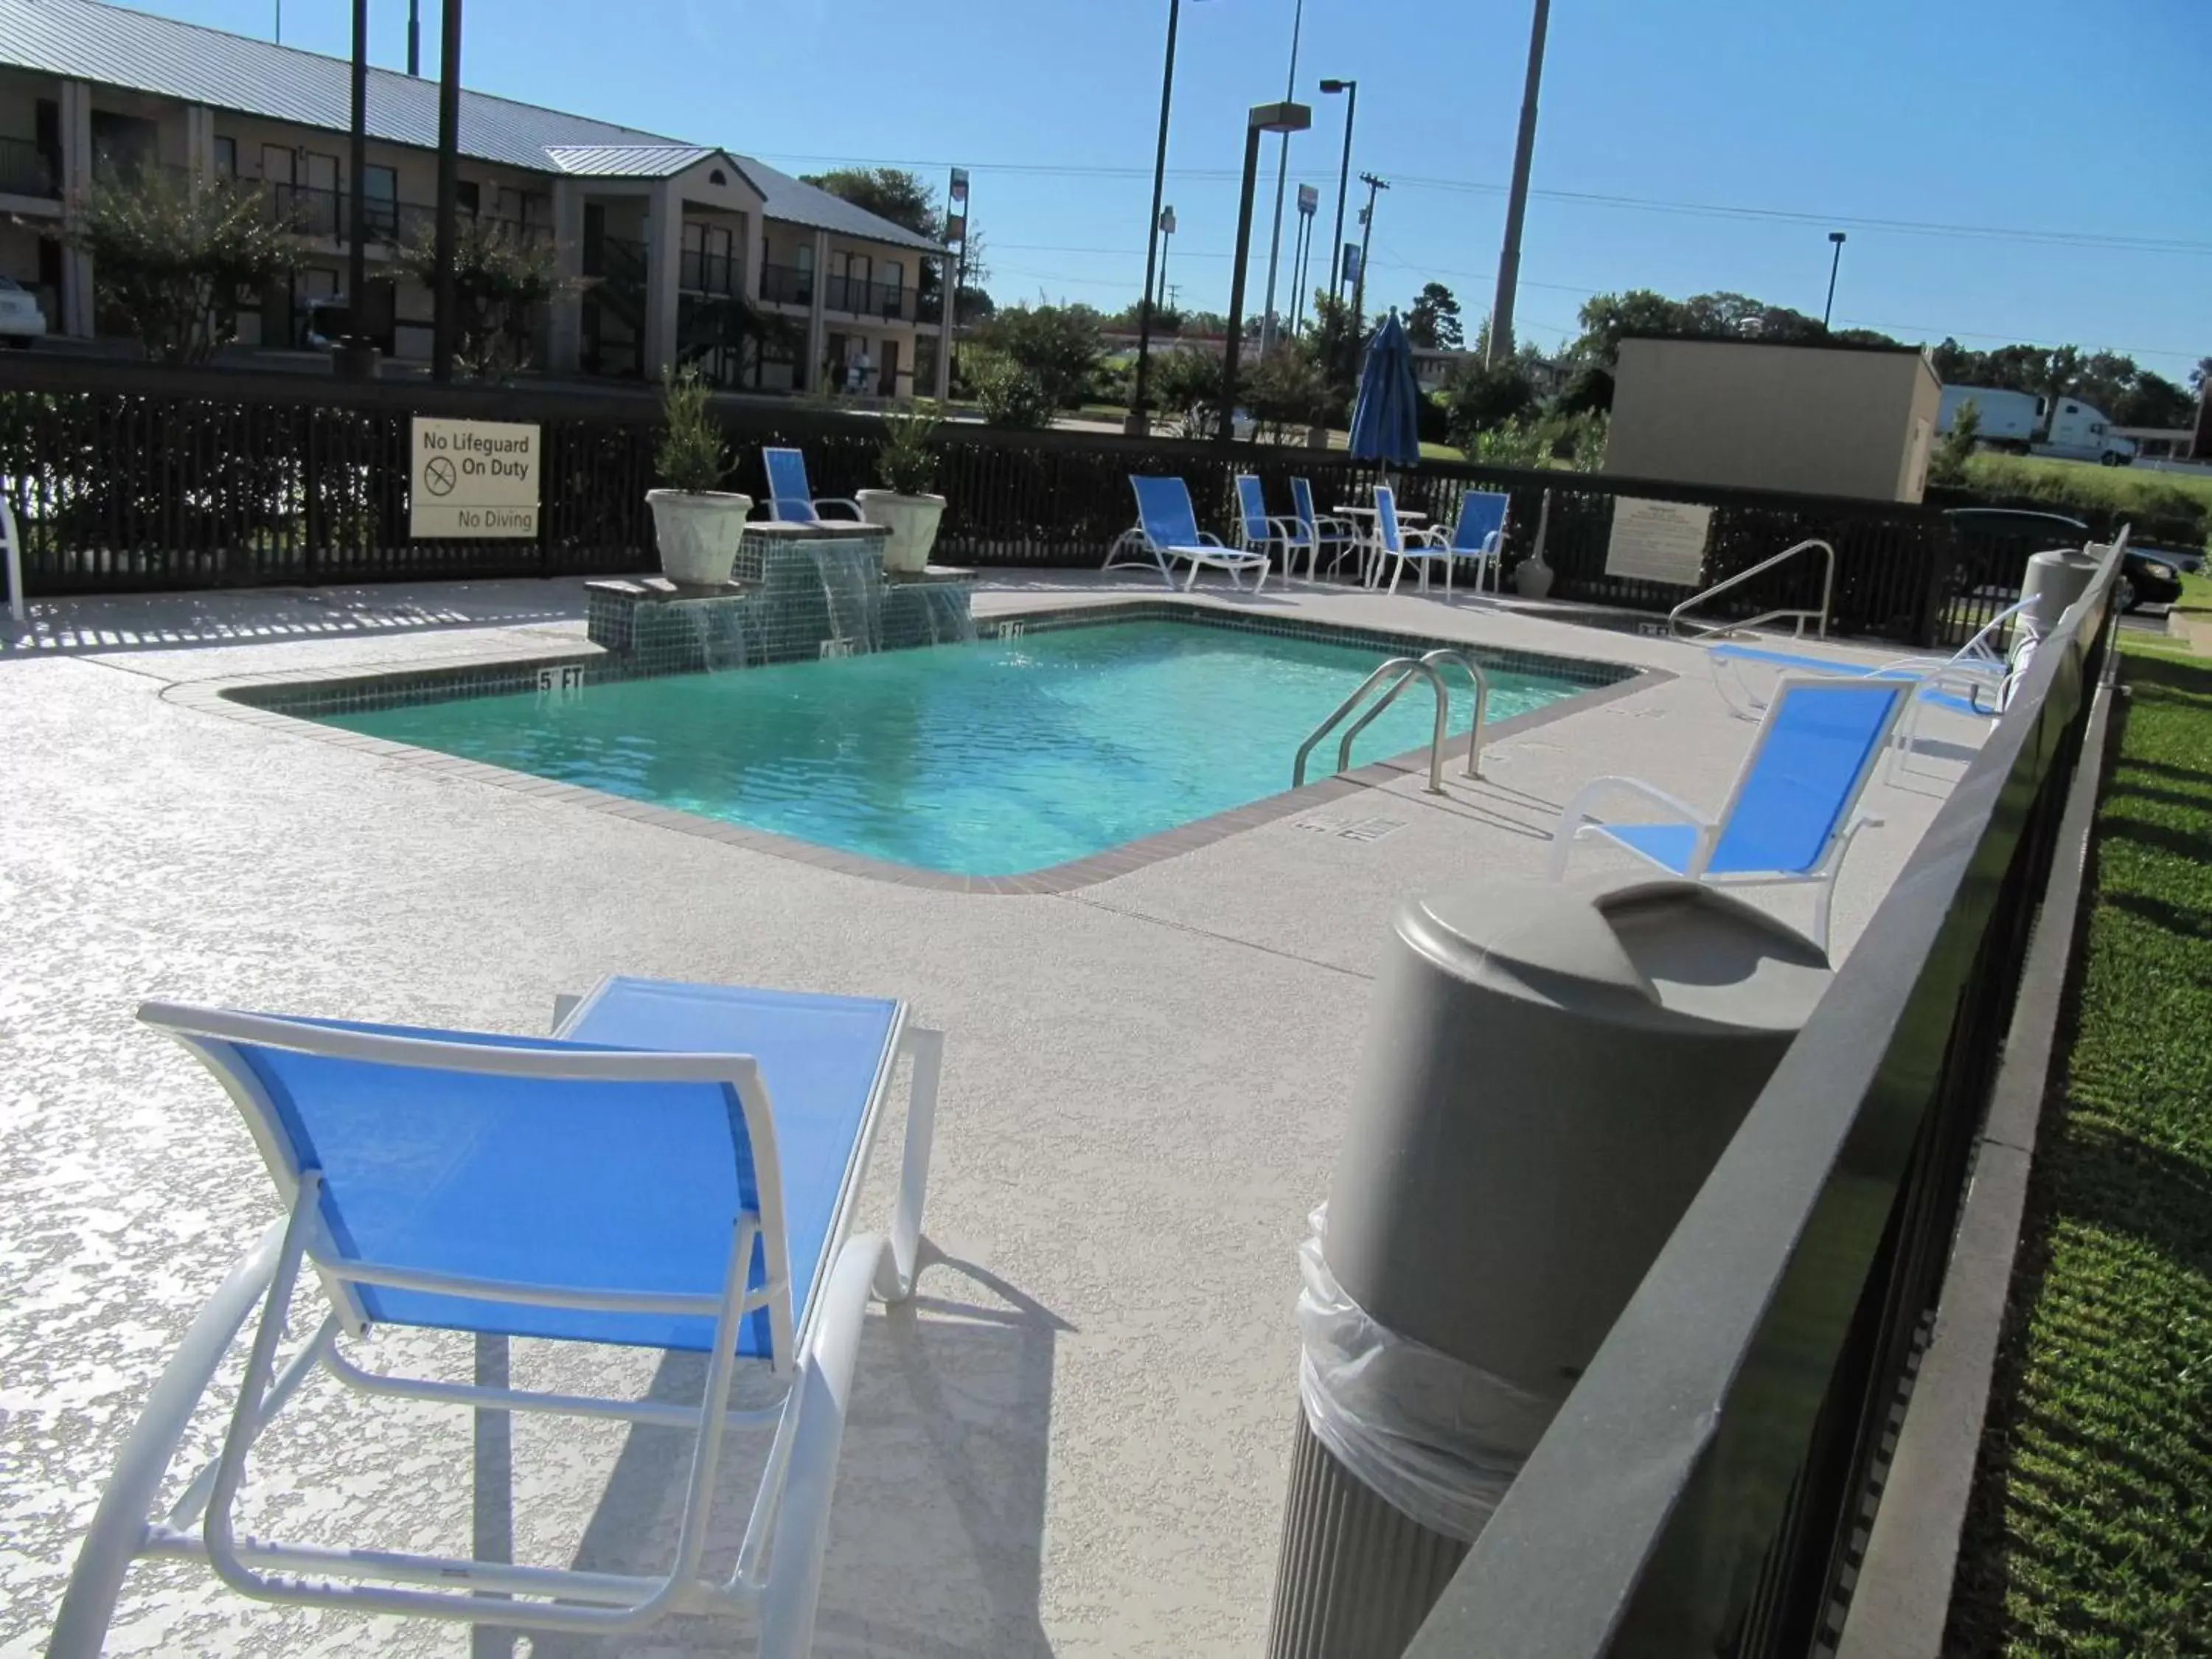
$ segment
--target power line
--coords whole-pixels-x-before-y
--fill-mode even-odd
[[[1601,192],[1537,188],[1530,192],[1536,198],[1571,204],[1740,221],[1851,228],[1865,231],[1972,240],[2002,240],[2136,252],[2212,256],[2212,242],[2072,229],[1991,226],[1954,222],[1927,221],[1646,198]],[[1006,162],[969,164],[971,171],[1043,177],[1087,178],[1145,178],[1146,169],[1117,166]],[[1407,188],[1504,196],[1506,186],[1488,181],[1393,173],[1393,182]],[[940,167],[949,163],[776,153],[780,159],[852,167],[894,167],[920,170]],[[1170,167],[1168,173],[1182,179],[1231,180],[1240,176],[1231,168]]]

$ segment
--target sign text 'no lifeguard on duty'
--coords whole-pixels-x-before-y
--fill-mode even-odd
[[[533,423],[493,422],[416,416],[411,421],[410,485],[411,538],[532,538],[537,534],[539,499],[540,428]]]

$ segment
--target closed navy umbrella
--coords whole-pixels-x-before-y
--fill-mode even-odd
[[[1412,466],[1419,460],[1417,410],[1418,389],[1414,376],[1410,342],[1394,307],[1371,338],[1367,349],[1349,435],[1349,453],[1356,459],[1380,460],[1386,465]]]

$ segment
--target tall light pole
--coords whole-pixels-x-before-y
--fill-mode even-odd
[[[1279,147],[1278,174],[1261,343],[1262,356],[1274,344],[1276,285],[1287,168],[1288,131],[1282,133]],[[1297,0],[1285,99],[1288,101],[1295,97],[1296,65],[1302,25],[1303,0]]]
[[[1832,313],[1842,247],[1846,239],[1844,232],[1832,231],[1828,234],[1828,238],[1833,247],[1831,274],[1822,320],[1824,331],[1829,326]]]
[[[1250,249],[1251,222],[1261,138],[1264,131],[1289,132],[1306,130],[1310,125],[1310,108],[1286,100],[1277,104],[1253,106],[1249,112],[1223,379],[1219,438],[1225,443],[1233,438],[1237,388],[1243,329],[1247,267]]]
[[[1487,362],[1494,365],[1506,361],[1513,354],[1513,315],[1517,282],[1522,237],[1529,182],[1550,0],[1534,0],[1530,44],[1497,289],[1492,308]]]
[[[1362,233],[1359,257],[1354,287],[1352,334],[1355,348],[1364,331],[1364,289],[1377,193],[1390,187],[1387,180],[1370,173],[1362,173],[1359,180],[1369,186],[1369,200],[1360,216]]]
[[[1342,284],[1341,250],[1343,246],[1344,218],[1348,191],[1353,122],[1356,114],[1357,80],[1324,79],[1320,83],[1321,93],[1332,95],[1340,93],[1347,95],[1346,112],[1332,243],[1329,258],[1330,270],[1329,289],[1332,298],[1340,299]]]
[[[1170,0],[1162,82],[1162,94],[1149,226],[1146,280],[1139,307],[1139,337],[1131,406],[1125,422],[1125,431],[1131,435],[1143,436],[1148,426],[1148,362],[1151,336],[1152,298],[1158,260],[1174,65],[1181,0]]]
[[[346,364],[347,373],[364,372],[369,339],[363,326],[366,312],[366,265],[367,214],[364,186],[367,164],[366,110],[368,70],[368,0],[353,0],[349,162],[351,183],[347,196],[346,233],[349,243],[347,316],[349,351]]]
[[[433,380],[451,381],[458,342],[459,321],[454,268],[457,251],[458,161],[463,0],[442,0],[438,139],[435,190]]]

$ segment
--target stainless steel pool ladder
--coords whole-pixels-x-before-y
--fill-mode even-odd
[[[1297,750],[1293,765],[1293,787],[1304,785],[1310,751],[1386,678],[1396,676],[1389,687],[1340,737],[1335,771],[1349,770],[1352,747],[1356,738],[1389,708],[1417,676],[1426,680],[1435,694],[1436,713],[1430,751],[1428,793],[1443,794],[1442,775],[1449,723],[1449,692],[1438,665],[1455,662],[1468,672],[1473,686],[1474,702],[1474,721],[1468,738],[1464,776],[1480,778],[1479,759],[1484,732],[1488,690],[1486,675],[1479,661],[1468,651],[1440,647],[1419,658],[1396,657],[1379,665],[1354,692],[1314,729]]]
[[[1808,538],[1764,561],[1699,592],[1674,607],[1668,615],[1669,634],[1694,640],[1756,629],[1767,622],[1794,618],[1796,637],[1802,638],[1806,621],[1815,621],[1817,636],[1824,637],[1832,607],[1835,555],[1832,544],[1820,538]],[[1779,608],[1745,619],[1696,625],[1685,635],[1684,613],[1707,600],[1771,569],[1813,548],[1820,549],[1826,559],[1820,609]]]

